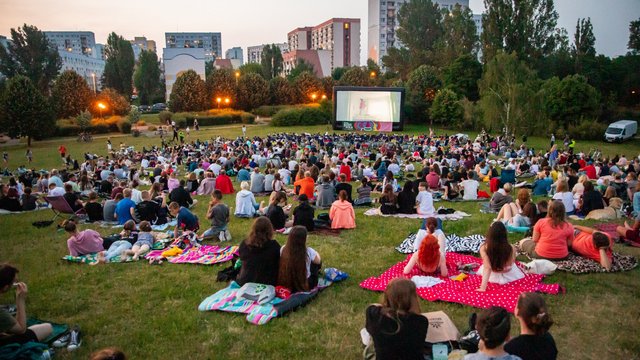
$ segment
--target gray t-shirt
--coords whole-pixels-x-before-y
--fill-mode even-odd
[[[213,206],[212,211],[211,224],[212,228],[220,228],[225,227],[228,223],[229,216],[230,212],[228,206],[224,204],[220,203]]]
[[[507,354],[503,356],[497,357],[492,357],[480,352],[479,352],[471,354],[465,355],[464,360],[523,360],[519,357],[514,355]]]
[[[4,309],[0,309],[0,334],[9,332],[15,325],[16,321],[14,317]]]
[[[104,205],[103,210],[103,217],[104,221],[108,221],[112,222],[117,220],[114,217],[115,209],[117,204],[117,200],[107,200]]]

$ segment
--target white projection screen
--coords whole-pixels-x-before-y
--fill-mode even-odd
[[[403,127],[402,110],[404,98],[404,88],[353,87],[334,87],[334,121],[333,128],[337,130],[376,131],[384,132],[397,131],[401,131]]]

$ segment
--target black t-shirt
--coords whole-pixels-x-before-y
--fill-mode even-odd
[[[347,201],[352,202],[352,185],[348,183],[343,182],[339,182],[335,187],[336,194],[339,195],[342,190],[346,191],[347,195]]]
[[[604,207],[602,196],[598,191],[594,190],[583,193],[583,201],[582,212],[585,216],[591,211],[597,209],[603,209]]]
[[[577,176],[569,175],[568,178],[568,184],[569,190],[573,189],[573,188],[577,182],[578,181],[578,177]]]
[[[100,192],[102,193],[106,193],[110,195],[113,189],[113,187],[112,183],[107,180],[103,180],[100,184]]]
[[[547,332],[542,335],[521,335],[512,339],[504,345],[504,350],[510,354],[518,356],[524,360],[555,360],[558,353],[555,342],[550,333]]]
[[[297,225],[305,226],[308,231],[313,231],[315,226],[314,223],[314,208],[307,203],[302,203],[293,210],[294,226]]]
[[[94,202],[89,202],[84,206],[85,210],[87,213],[90,222],[101,221],[103,220],[103,207],[100,203]]]
[[[277,205],[269,205],[268,211],[266,215],[272,223],[273,228],[277,230],[285,228],[285,225],[287,217],[281,207]]]
[[[398,195],[398,213],[405,214],[411,214],[415,213],[416,198],[416,194],[412,191],[401,191]]]
[[[186,191],[183,187],[179,186],[171,191],[169,198],[172,202],[176,202],[182,207],[188,208],[193,202],[190,193]]]
[[[392,198],[388,199],[385,195],[379,198],[380,205],[381,203],[380,212],[383,214],[396,214],[397,212],[397,198]]]
[[[382,306],[372,305],[366,309],[366,329],[372,337],[375,348],[377,360],[394,359],[401,359],[406,360],[417,359],[421,360],[424,359],[423,353],[428,327],[428,322],[427,318],[421,315],[413,314],[399,315],[400,327],[398,332],[398,322],[394,319],[382,314]]]
[[[14,198],[6,197],[7,196],[3,197],[0,197],[0,209],[16,212],[18,211],[22,211],[22,208],[20,203],[18,199]]]
[[[277,278],[279,269],[280,249],[280,244],[274,240],[270,240],[260,248],[248,246],[243,240],[239,247],[239,256],[242,263],[240,271],[235,281],[241,286],[249,282],[271,285],[275,286],[277,282]]]
[[[82,206],[77,204],[77,202],[78,198],[76,194],[71,192],[68,192],[63,195],[63,197],[67,202],[69,204],[73,211],[75,211],[79,210]]]
[[[157,202],[149,200],[143,201],[137,204],[135,209],[138,220],[143,221],[149,221],[154,225],[157,219],[160,206]]]

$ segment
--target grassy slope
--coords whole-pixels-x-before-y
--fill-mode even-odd
[[[206,297],[225,286],[215,282],[216,273],[224,266],[171,265],[151,266],[144,263],[110,265],[94,267],[63,263],[59,258],[66,253],[65,234],[52,228],[38,229],[31,226],[31,222],[50,218],[51,213],[46,211],[0,217],[0,226],[4,233],[0,245],[0,260],[16,264],[22,271],[19,277],[30,285],[28,313],[45,319],[81,325],[86,334],[84,345],[73,357],[61,350],[60,358],[85,358],[91,351],[108,346],[119,346],[133,358],[198,358],[360,358],[361,348],[358,332],[364,324],[364,310],[367,304],[378,301],[380,294],[360,289],[358,283],[367,277],[379,274],[404,257],[393,249],[408,233],[418,228],[419,220],[363,217],[361,209],[357,213],[358,230],[345,232],[339,237],[310,236],[308,243],[322,254],[324,266],[337,267],[349,273],[350,279],[327,290],[309,306],[265,326],[252,326],[240,315],[221,313],[199,313],[196,306]],[[632,358],[640,353],[640,346],[635,332],[640,314],[637,307],[640,291],[637,282],[639,269],[627,273],[586,275],[554,274],[546,282],[559,282],[567,288],[566,296],[545,296],[556,322],[552,330],[563,359],[584,358],[611,359]],[[63,142],[74,157],[81,157],[83,151],[103,153],[106,148],[103,138],[90,144],[78,144],[72,138],[34,144],[35,167],[51,168],[59,165],[56,148]],[[477,203],[441,203],[473,214],[471,218],[455,222],[445,222],[445,232],[461,234],[484,233],[492,216],[479,213]],[[461,305],[421,301],[422,311],[444,310],[461,330],[465,330],[467,315],[475,309]],[[578,149],[585,150],[597,145],[609,154],[624,152],[629,156],[640,153],[640,141],[620,145],[578,142]],[[235,136],[240,134],[240,126],[205,129],[198,136],[202,139],[212,136]],[[235,243],[246,235],[251,220],[233,218],[230,227]],[[113,138],[114,142],[149,146],[158,139],[124,137]],[[263,126],[249,127],[249,135],[261,135],[281,130]],[[13,165],[23,156],[25,147],[9,149]],[[326,126],[284,129],[288,131],[325,132]],[[616,251],[640,257],[640,250],[616,245]],[[196,212],[203,220],[207,198],[198,197],[201,202],[196,208]],[[547,139],[531,138],[530,143],[539,148],[547,143]],[[9,295],[0,297],[0,303],[13,301]],[[226,196],[226,204],[234,204],[234,197]],[[410,127],[408,131],[414,133],[425,128]],[[103,234],[112,233],[108,229],[96,228]],[[286,238],[277,234],[277,240],[283,244]],[[513,335],[517,333],[515,321]]]

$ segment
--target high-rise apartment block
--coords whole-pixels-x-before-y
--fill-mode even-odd
[[[81,75],[92,89],[97,92],[101,87],[101,79],[104,71],[105,63],[103,45],[95,43],[95,36],[93,32],[85,31],[45,31],[44,33],[51,45],[57,49],[62,60],[62,66],[61,71],[72,70]]]
[[[313,27],[304,27],[298,28],[288,33],[289,52],[283,55],[284,61],[284,73],[288,74],[297,64],[300,59],[309,63],[313,66],[317,76],[329,76],[334,68],[340,67],[355,66],[360,66],[360,19],[348,18],[333,18]]]
[[[221,33],[217,32],[173,32],[169,33],[165,33],[166,44],[166,48],[200,48],[204,49],[206,61],[212,61],[217,58],[221,58],[223,54],[222,49]]]
[[[251,46],[247,47],[248,63],[261,63],[262,54],[264,47],[272,44],[263,44],[261,45]],[[277,43],[275,44],[283,54],[289,51],[289,43]]]
[[[388,48],[400,47],[401,45],[396,37],[396,31],[399,26],[397,16],[399,9],[403,5],[411,0],[395,0],[391,1],[385,0],[368,0],[368,17],[369,21],[368,30],[368,58],[373,59],[376,63],[381,64],[382,57],[388,54]],[[469,0],[434,0],[434,3],[438,4],[441,8],[445,8],[451,10],[458,4],[467,8],[469,7]]]
[[[244,63],[243,54],[243,49],[240,47],[234,47],[229,49],[228,49],[225,54],[225,59],[234,60],[238,62],[240,66]]]
[[[142,50],[156,52],[156,42],[152,40],[148,40],[145,36],[142,37],[134,37],[134,39],[130,41],[132,45],[133,50],[135,59],[137,61]]]

